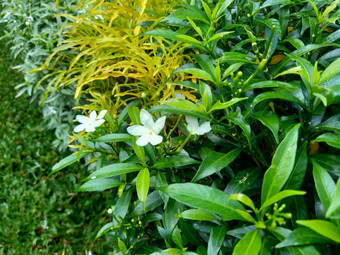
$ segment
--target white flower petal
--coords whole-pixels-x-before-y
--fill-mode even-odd
[[[97,117],[97,115],[96,111],[92,111],[90,114],[90,117],[89,115],[90,120],[95,121]]]
[[[184,99],[185,99],[185,95],[179,92],[175,92],[175,98]]]
[[[77,133],[82,131],[86,129],[85,128],[88,126],[85,124],[81,124],[77,126],[73,129],[73,132]]]
[[[149,142],[150,135],[146,134],[142,135],[136,142],[136,144],[140,146],[144,146],[148,144]]]
[[[134,136],[141,136],[145,134],[148,134],[149,132],[149,130],[143,126],[139,125],[135,125],[128,127],[127,130],[128,133]]]
[[[210,122],[204,122],[199,128],[195,130],[195,134],[200,135],[202,135],[209,132],[210,130],[211,132]]]
[[[144,109],[142,109],[140,113],[140,118],[141,124],[147,128],[152,130],[152,128],[154,125],[153,117],[149,112]]]
[[[105,121],[104,119],[98,119],[100,120],[96,120],[93,124],[94,127],[98,127],[102,125]]]
[[[149,141],[152,145],[156,145],[160,144],[163,140],[163,137],[159,135],[154,134],[149,136]]]
[[[94,132],[95,131],[95,127],[92,125],[90,126],[86,126],[86,127],[85,131],[88,132]]]
[[[91,120],[86,116],[82,115],[77,115],[76,118],[78,122],[83,123],[87,123]]]
[[[164,127],[166,118],[164,115],[163,117],[162,117],[158,119],[157,120],[152,128],[155,134],[156,133],[158,135]]]
[[[97,118],[98,119],[103,119],[105,116],[107,112],[107,110],[104,110],[100,111],[100,112]]]
[[[199,128],[198,119],[194,117],[188,116],[186,116],[186,121],[188,125],[187,124],[187,128],[190,132],[190,130],[197,130]]]

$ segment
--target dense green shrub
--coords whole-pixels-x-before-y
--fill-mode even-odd
[[[75,47],[79,54],[64,63],[72,63],[60,78],[77,82],[77,97],[82,91],[89,92],[90,106],[80,106],[90,111],[88,116],[77,115],[80,125],[74,128],[77,151],[54,166],[53,173],[85,158],[92,172],[77,190],[83,192],[113,189],[117,195],[108,209],[113,221],[103,226],[96,237],[106,235],[113,239],[114,250],[123,254],[334,254],[340,242],[339,203],[340,98],[339,23],[340,14],[339,1],[300,1],[278,0],[256,1],[245,0],[197,1],[193,0],[175,7],[167,17],[154,20],[155,10],[145,8],[147,1],[138,1],[134,7],[137,14],[121,27],[122,38],[130,38],[125,31],[139,31],[132,38],[144,42],[134,49],[135,57],[130,53],[109,50],[111,33],[98,21],[75,18],[68,47]],[[149,44],[158,45],[157,55],[163,56],[174,47],[187,57],[184,65],[173,71],[165,81],[142,84],[136,76],[142,68],[134,69],[140,52],[153,55]],[[97,16],[101,14],[105,24],[121,17],[105,11],[105,5],[123,8],[125,1],[86,1]],[[128,104],[114,104],[121,99],[117,89],[122,89],[129,97]],[[101,55],[91,54],[93,49],[99,47],[104,43]],[[96,65],[96,57],[101,56],[97,61],[103,63],[105,52],[109,63]],[[138,13],[153,14],[140,21]],[[126,86],[134,82],[140,89],[134,90]],[[149,72],[142,72],[144,79],[152,79]],[[88,78],[92,71],[98,71],[93,79]],[[111,44],[118,40],[122,45],[122,39],[117,35]],[[97,116],[94,110],[104,110]],[[111,103],[104,104],[103,97]],[[53,59],[53,53],[46,63]],[[148,89],[153,93],[147,96]]]

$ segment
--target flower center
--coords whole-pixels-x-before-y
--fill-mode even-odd
[[[150,130],[148,134],[150,135],[153,135],[153,132],[151,131]]]

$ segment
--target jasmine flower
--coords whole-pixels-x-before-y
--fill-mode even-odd
[[[199,125],[198,120],[197,118],[189,116],[186,116],[187,128],[191,135],[202,135],[209,132],[211,130],[210,123],[211,122],[205,122],[201,125]]]
[[[89,117],[82,115],[77,115],[76,117],[77,121],[81,123],[81,124],[76,127],[75,127],[73,131],[77,133],[82,131],[84,130],[87,132],[94,132],[96,127],[98,127],[104,123],[106,121],[103,119],[107,111],[105,110],[104,110],[99,113],[98,118],[96,111],[93,111],[91,112]]]
[[[159,135],[159,134],[164,127],[166,117],[164,116],[160,118],[155,122],[154,121],[152,115],[147,111],[143,109],[142,109],[140,113],[140,120],[142,125],[134,125],[127,128],[128,133],[134,136],[139,136],[141,137],[137,140],[136,144],[140,146],[145,146],[149,143],[153,145],[157,145],[161,143],[163,141],[163,137]]]

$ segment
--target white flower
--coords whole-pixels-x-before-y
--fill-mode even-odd
[[[199,125],[198,120],[197,118],[189,116],[186,116],[187,128],[190,133],[190,134],[195,135],[202,135],[209,132],[211,130],[210,123],[211,122],[205,122],[201,125]]]
[[[165,121],[166,117],[164,116],[160,118],[155,122],[154,121],[152,115],[148,112],[146,110],[142,109],[140,113],[140,120],[142,124],[143,125],[134,125],[127,128],[128,133],[134,136],[139,136],[141,137],[137,140],[136,144],[140,146],[144,146],[148,144],[149,143],[153,145],[155,145],[159,144],[163,141],[163,137],[159,135],[165,124]]]
[[[75,127],[73,131],[77,133],[82,131],[84,130],[87,132],[94,132],[96,127],[98,127],[104,123],[106,121],[103,119],[107,111],[105,110],[104,110],[99,113],[98,118],[96,111],[93,111],[91,112],[89,117],[82,115],[77,115],[76,117],[77,121],[81,123],[81,124],[76,127]]]
[[[42,227],[42,228],[46,230],[50,227],[47,226],[47,220],[45,219],[43,224]]]
[[[185,95],[179,92],[175,92],[175,98],[181,99],[185,99]]]
[[[112,208],[109,208],[107,211],[108,214],[112,214],[113,212]]]

